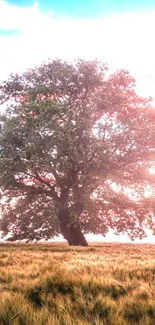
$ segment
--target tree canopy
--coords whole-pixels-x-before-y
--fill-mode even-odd
[[[30,240],[49,239],[61,232],[70,245],[87,245],[84,233],[106,234],[109,229],[114,229],[117,234],[125,232],[132,238],[138,237],[142,238],[145,234],[145,228],[154,229],[154,215],[155,211],[154,190],[154,178],[153,169],[155,162],[155,110],[149,99],[142,98],[136,94],[135,81],[126,70],[119,70],[110,74],[107,66],[101,62],[80,60],[75,63],[62,62],[61,60],[49,60],[40,66],[27,71],[21,75],[12,75],[0,86],[0,101],[5,110],[0,117],[0,181],[2,214],[1,227],[4,236],[9,233],[9,240],[25,239]]]

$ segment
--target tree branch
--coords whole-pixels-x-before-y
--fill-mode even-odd
[[[13,185],[15,185],[17,189],[25,190],[27,193],[25,194],[32,194],[36,195],[40,194],[44,194],[52,198],[58,202],[59,200],[60,202],[60,199],[54,190],[54,193],[53,190],[55,189],[49,190],[50,191],[44,189],[41,187],[37,187],[30,185],[26,185],[22,183],[18,182],[17,182]]]
[[[40,175],[36,172],[38,171],[35,171],[35,175],[34,178],[36,179],[43,184],[44,184],[50,188],[51,193],[54,200],[58,201],[59,199],[59,198],[56,192],[55,191],[54,186],[53,186],[48,182],[40,177]]]

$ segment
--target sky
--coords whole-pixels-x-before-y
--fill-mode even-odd
[[[137,90],[143,97],[150,96],[155,97],[155,43],[154,39],[155,25],[155,0],[39,0],[35,1],[31,0],[0,0],[0,82],[6,79],[11,72],[23,73],[25,69],[33,67],[50,58],[59,58],[70,61],[78,58],[91,59],[97,59],[107,63],[112,70],[121,68],[128,69],[137,82]]]
[[[40,0],[36,1],[28,0],[0,0],[0,82],[4,80],[12,72],[23,72],[27,68],[34,66],[49,58],[60,58],[71,61],[80,57],[87,59],[98,59],[109,64],[110,69],[127,68],[137,81],[138,91],[144,96],[154,96],[155,90],[155,45],[154,41],[155,21],[155,0]]]

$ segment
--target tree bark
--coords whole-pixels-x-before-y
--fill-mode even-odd
[[[78,223],[71,223],[71,221],[69,217],[69,213],[68,209],[61,209],[59,213],[59,217],[61,232],[63,236],[68,242],[69,245],[72,246],[88,246],[88,244],[83,233],[82,232]]]

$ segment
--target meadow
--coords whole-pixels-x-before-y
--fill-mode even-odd
[[[89,325],[97,325],[101,324],[108,325],[122,325],[137,324],[142,325],[155,324],[155,245],[127,244],[90,244],[90,246],[85,248],[77,247],[78,248],[69,247],[65,244],[38,243],[40,244],[0,244],[0,324],[5,325]]]

